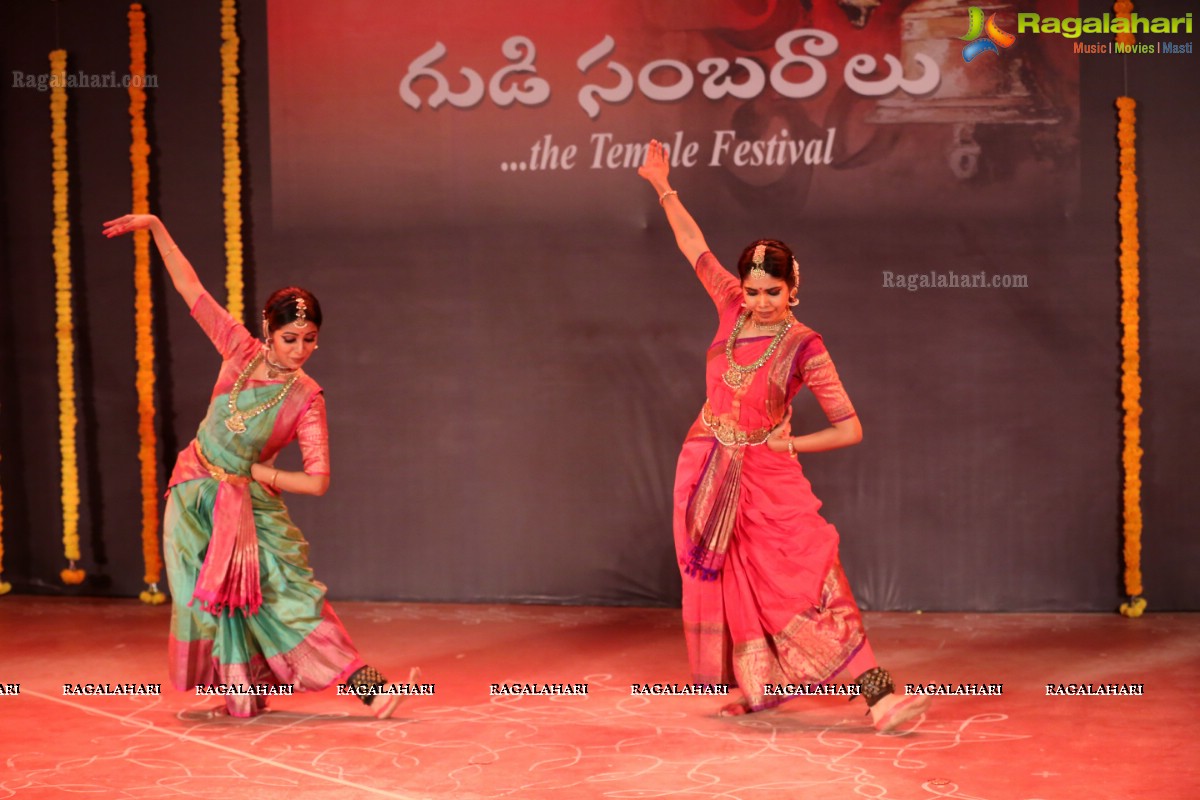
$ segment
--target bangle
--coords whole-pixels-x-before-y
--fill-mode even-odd
[[[665,203],[665,199],[668,197],[673,195],[678,196],[678,190],[669,190],[660,195],[659,202],[662,207]]]
[[[792,437],[788,437],[787,444],[787,448],[789,457],[794,458],[797,456],[794,446]]]
[[[279,473],[279,469],[275,468],[274,472],[271,479],[270,484],[271,488],[278,490],[276,482],[277,477]]]

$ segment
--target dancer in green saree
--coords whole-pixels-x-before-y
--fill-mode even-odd
[[[324,585],[315,580],[307,559],[308,544],[290,518],[281,493],[322,495],[329,486],[330,468],[324,397],[320,386],[302,369],[317,347],[322,314],[315,296],[295,286],[276,291],[264,305],[261,342],[212,298],[159,219],[152,215],[127,215],[104,223],[108,238],[139,230],[150,230],[175,287],[223,359],[207,412],[193,441],[179,454],[170,480],[164,524],[164,554],[173,601],[169,654],[170,678],[178,690],[200,687],[225,696],[227,714],[244,718],[261,713],[274,686],[314,691],[343,683],[381,719],[392,715],[406,688],[388,683],[378,671],[364,663],[326,598]],[[296,439],[303,457],[303,470],[285,471],[273,466],[278,452]]]

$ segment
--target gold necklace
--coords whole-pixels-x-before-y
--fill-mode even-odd
[[[297,368],[287,368],[275,363],[268,354],[267,347],[264,345],[262,349],[263,358],[267,366],[266,374],[268,379],[273,380],[284,375],[288,375],[295,372]]]
[[[779,331],[781,326],[784,326],[788,324],[787,317],[776,322],[772,323],[763,324],[756,321],[752,322],[753,327],[757,330],[767,332],[774,333]]]
[[[747,311],[740,316],[727,341],[726,348],[726,355],[729,367],[722,377],[728,387],[737,388],[751,380],[754,372],[760,368],[770,359],[783,337],[795,322],[794,317],[789,317],[779,323],[781,327],[764,353],[750,365],[741,365],[734,360],[733,353],[734,345],[742,328],[751,316],[751,312]]]
[[[298,373],[292,375],[277,395],[247,411],[239,411],[237,407],[237,400],[249,376],[263,359],[265,355],[261,352],[250,361],[239,375],[230,391],[227,403],[230,414],[224,423],[228,430],[235,434],[239,434],[247,430],[245,421],[266,411],[278,404],[286,397],[299,377]]]

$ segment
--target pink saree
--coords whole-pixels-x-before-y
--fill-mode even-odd
[[[818,513],[821,505],[795,459],[756,443],[780,421],[801,386],[809,386],[831,423],[856,415],[819,335],[800,323],[792,326],[769,361],[740,389],[731,389],[721,378],[728,366],[724,345],[743,308],[740,284],[707,252],[696,263],[697,274],[717,306],[720,318],[717,334],[707,353],[706,380],[709,401],[688,433],[677,464],[674,510],[674,536],[683,579],[683,622],[694,681],[740,686],[751,709],[757,710],[777,704],[788,698],[764,694],[766,684],[823,684],[836,678],[860,652],[868,654],[860,615],[837,558],[838,534]],[[751,363],[766,350],[772,336],[739,339],[734,351],[739,364]]]

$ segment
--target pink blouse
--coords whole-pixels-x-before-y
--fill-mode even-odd
[[[778,422],[769,411],[766,399],[766,380],[760,376],[773,368],[770,362],[756,372],[748,390],[737,397],[721,378],[729,366],[725,351],[727,340],[742,312],[743,293],[739,281],[721,265],[711,252],[706,252],[696,262],[697,275],[717,307],[720,319],[717,334],[707,353],[708,363],[706,378],[709,401],[718,414],[728,414],[735,405],[739,407],[740,425],[746,429],[774,426]],[[790,402],[802,386],[807,386],[816,398],[830,424],[852,418],[856,413],[820,335],[801,323],[799,333],[803,338],[789,369],[786,401]],[[741,365],[751,363],[765,352],[773,336],[741,338],[734,345],[734,356]]]

